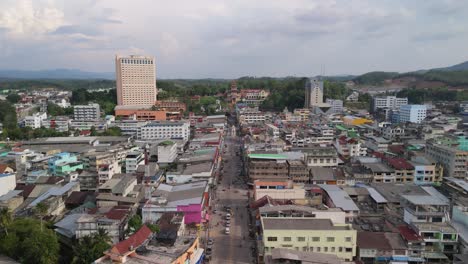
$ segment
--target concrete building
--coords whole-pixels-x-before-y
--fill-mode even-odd
[[[154,57],[133,55],[127,56],[120,56],[118,55],[115,57],[116,71],[117,105],[152,105],[156,102],[157,98],[156,78],[155,59]]]
[[[30,127],[34,129],[37,129],[41,127],[42,126],[42,122],[47,119],[47,113],[43,112],[42,113],[40,112],[41,113],[36,113],[31,116],[26,116],[24,119],[24,126],[26,127]]]
[[[444,177],[464,178],[467,176],[468,166],[468,151],[465,145],[466,137],[459,138],[455,137],[440,137],[426,141],[426,145],[425,152],[427,156],[433,159],[438,163],[442,164],[444,172]]]
[[[312,148],[303,148],[306,163],[308,167],[317,167],[315,166],[324,167],[334,167],[338,165],[338,156],[335,148],[333,147],[317,147],[319,146]]]
[[[400,106],[409,104],[408,103],[408,98],[399,98],[395,96],[381,96],[377,97],[374,97],[372,101],[372,108],[373,112],[377,112],[377,110],[381,109],[385,109],[396,110],[400,109]]]
[[[74,108],[74,120],[78,120],[82,121],[89,120],[96,120],[100,119],[101,113],[99,104],[95,103],[91,103],[87,105],[75,105]]]
[[[177,143],[176,143],[172,141],[164,141],[160,143],[159,143],[157,147],[158,163],[170,163],[174,162],[177,157]]]
[[[0,176],[0,196],[4,195],[11,191],[15,189],[16,185],[16,177],[15,173],[1,173]]]
[[[156,223],[164,213],[171,212],[184,212],[184,223],[187,224],[193,223],[200,224],[205,216],[204,207],[206,197],[205,193],[207,192],[209,187],[206,181],[200,181],[186,184],[171,186],[173,185],[160,184],[152,194],[152,196],[145,204],[142,209],[142,219],[144,223]]]
[[[434,184],[438,185],[442,182],[443,176],[443,167],[438,163],[434,160],[428,157],[424,156],[416,156],[411,159],[411,163],[414,167],[414,183],[420,185],[429,185]]]
[[[254,200],[256,201],[266,196],[267,196],[275,200],[299,200],[298,203],[306,199],[306,193],[303,185],[299,185],[295,184],[291,181],[278,182],[262,181],[258,180],[254,182]]]
[[[426,105],[401,105],[399,111],[399,117],[398,119],[400,123],[404,123],[408,122],[415,123],[421,123],[426,117],[426,112],[427,110]]]
[[[125,162],[126,173],[133,173],[137,171],[138,166],[144,164],[145,160],[145,158],[144,153],[136,151],[132,152],[130,152],[126,155]]]
[[[311,78],[306,81],[305,88],[305,103],[304,107],[306,108],[310,108],[314,106],[319,106],[323,104],[323,98],[324,90],[323,81],[317,80],[319,79],[313,79]]]
[[[332,185],[320,184],[319,187],[325,192],[324,199],[326,205],[330,208],[341,208],[346,214],[346,218],[347,222],[352,222],[354,218],[359,215],[359,208],[350,197],[347,193],[337,186],[336,185]]]
[[[342,100],[334,99],[326,99],[326,104],[329,104],[330,106],[331,113],[335,113],[334,114],[338,113],[342,113],[343,111],[343,102]]]
[[[179,139],[188,140],[190,136],[190,126],[189,122],[185,121],[161,121],[159,122],[153,122],[149,123],[144,126],[140,127],[137,134],[137,138],[143,140],[168,139]]]
[[[339,258],[345,261],[352,261],[356,254],[356,248],[357,232],[348,224],[342,224],[334,223],[329,219],[313,219],[298,217],[261,217],[261,223],[263,234],[263,256],[271,255],[272,250],[278,248],[284,248],[293,249],[306,252],[315,252],[335,255]],[[261,250],[259,253],[262,254]]]
[[[240,90],[240,93],[242,102],[248,105],[254,106],[258,106],[268,97],[269,93],[269,91],[264,89],[242,89],[244,90]]]

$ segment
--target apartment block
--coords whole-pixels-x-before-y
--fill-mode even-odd
[[[409,104],[408,103],[408,98],[399,98],[395,96],[381,96],[377,97],[374,97],[372,101],[372,108],[373,112],[375,112],[380,109],[387,109],[396,110],[400,109],[400,106]]]
[[[78,120],[82,121],[89,120],[96,120],[100,119],[101,113],[99,104],[93,103],[91,103],[87,105],[75,105],[74,108],[74,120]]]
[[[304,108],[310,108],[314,106],[318,106],[323,104],[324,86],[323,81],[321,81],[317,79],[309,79],[306,81],[305,88],[305,104]]]
[[[401,105],[399,109],[399,112],[398,119],[400,123],[404,123],[408,122],[415,123],[420,123],[426,118],[426,114],[427,108],[425,105]]]
[[[444,176],[445,177],[465,178],[467,176],[468,166],[468,150],[465,145],[466,137],[440,137],[438,138],[431,139],[426,142],[425,154],[443,166]]]
[[[137,138],[143,140],[168,139],[179,139],[188,140],[190,136],[190,126],[189,122],[183,121],[157,121],[146,124],[138,129]]]

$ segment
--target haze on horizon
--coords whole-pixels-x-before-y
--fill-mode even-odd
[[[114,72],[114,54],[143,54],[156,56],[157,78],[229,78],[243,76],[298,76],[350,74],[358,74],[378,70],[402,72],[454,65],[467,59],[468,49],[468,1],[446,0],[419,0],[415,1],[395,0],[372,1],[368,0],[336,0],[332,1],[310,0],[240,1],[192,0],[157,1],[145,0],[126,1],[120,0],[4,0],[0,2],[0,69],[39,70],[61,68],[70,68],[98,72]]]

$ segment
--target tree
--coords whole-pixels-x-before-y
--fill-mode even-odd
[[[134,233],[142,227],[143,223],[141,217],[137,214],[135,214],[135,215],[131,217],[128,223],[127,235],[128,234],[132,234]]]
[[[18,218],[13,220],[13,221],[8,229],[9,233],[7,236],[0,236],[0,252],[23,263],[42,264],[57,263],[59,252],[59,244],[54,231],[49,229],[41,230],[41,225],[38,220],[31,218]]]
[[[145,225],[154,233],[158,233],[160,231],[160,227],[158,225],[154,224],[149,224],[149,223]]]
[[[6,236],[8,236],[8,229],[11,224],[13,220],[13,218],[11,212],[8,208],[2,208],[0,211],[0,229],[1,227],[4,231]]]
[[[103,252],[110,248],[111,239],[107,232],[103,229],[99,229],[98,232],[93,234],[89,236],[85,236],[79,240],[77,244],[73,247],[74,257],[72,263],[75,264],[86,264],[91,263],[98,258],[102,256]]]
[[[47,204],[43,202],[41,202],[37,204],[34,209],[34,214],[40,218],[41,228],[41,232],[43,228],[43,218],[47,215],[48,211],[49,208]]]
[[[6,98],[10,103],[14,104],[20,101],[21,97],[20,95],[16,94],[9,94],[9,96],[8,94]]]

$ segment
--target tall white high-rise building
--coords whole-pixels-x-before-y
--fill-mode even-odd
[[[323,81],[317,80],[319,79],[315,79],[309,78],[311,79],[308,79],[305,85],[305,108],[309,108],[315,106],[321,106],[323,103],[323,98],[324,90]]]
[[[156,102],[157,98],[156,78],[155,59],[154,57],[133,55],[127,56],[121,56],[117,55],[115,59],[116,71],[117,104],[120,106],[124,105],[145,106],[152,105]]]

